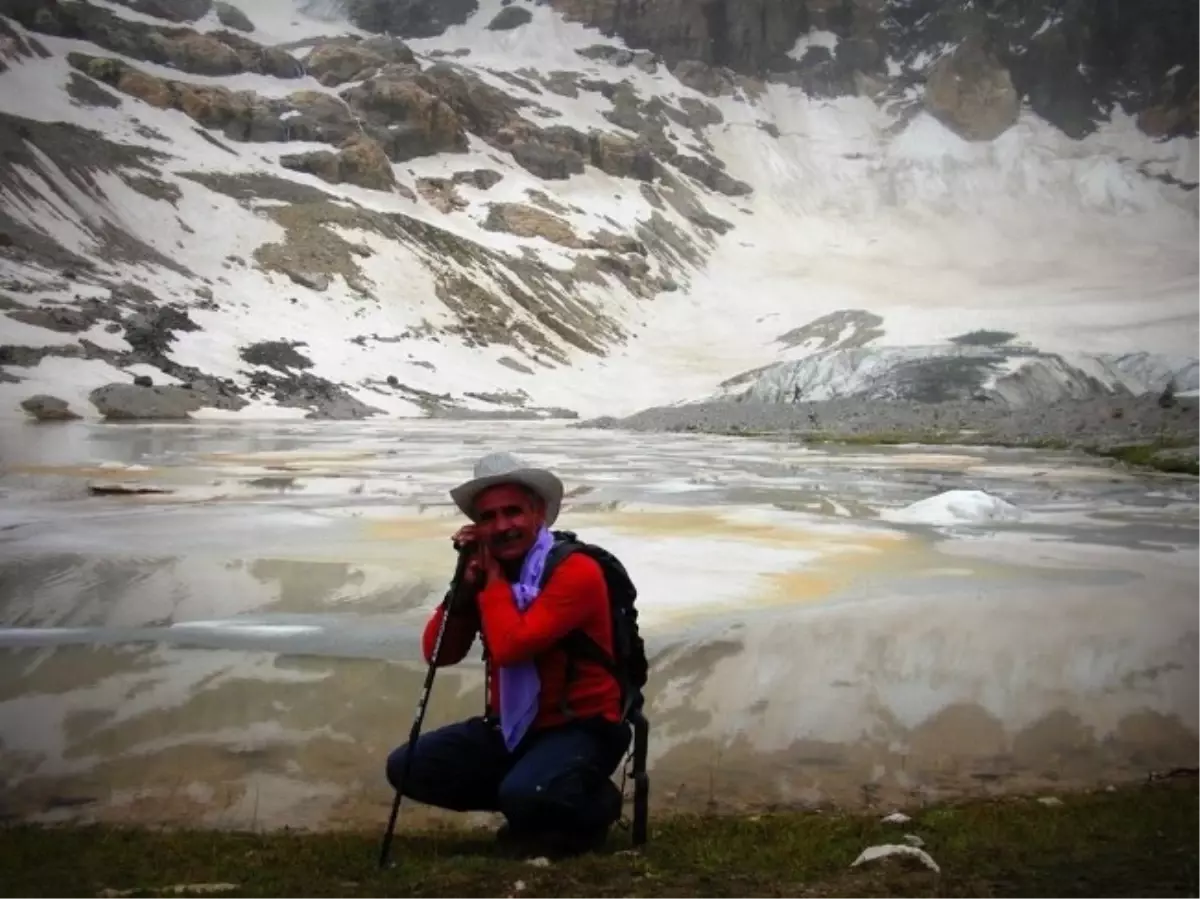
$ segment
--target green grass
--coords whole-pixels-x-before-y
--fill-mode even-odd
[[[1166,439],[1106,448],[1073,443],[1061,438],[1044,438],[1016,441],[1000,440],[983,433],[966,433],[956,430],[889,431],[844,434],[833,431],[768,430],[734,427],[717,432],[725,436],[765,439],[792,440],[807,444],[855,446],[892,446],[896,445],[959,446],[979,448],[1033,449],[1059,451],[1076,450],[1089,455],[1116,460],[1131,467],[1162,472],[1200,476],[1200,462],[1195,455],[1179,454],[1160,454],[1163,450],[1185,449],[1196,445],[1194,440]]]
[[[914,444],[937,445],[949,445],[965,443],[970,439],[958,431],[890,431],[855,433],[842,433],[837,431],[772,429],[752,429],[734,426],[715,432],[721,435],[765,439],[786,439],[808,444],[823,444],[857,446]]]
[[[1186,474],[1200,477],[1200,461],[1195,455],[1173,454],[1158,455],[1164,450],[1184,448],[1195,444],[1176,441],[1162,441],[1153,443],[1124,445],[1104,450],[1092,450],[1094,454],[1115,459],[1133,467],[1148,467],[1162,472]]]
[[[606,852],[540,867],[501,854],[488,833],[447,830],[397,834],[394,868],[381,872],[376,865],[380,831],[264,834],[87,827],[0,827],[0,888],[4,895],[112,895],[118,890],[161,895],[179,885],[233,884],[227,895],[265,896],[372,895],[413,896],[900,896],[1197,896],[1198,802],[1194,777],[1097,792],[1061,795],[1062,805],[1047,806],[1030,797],[980,800],[908,810],[915,820],[903,825],[881,823],[881,813],[793,812],[745,816],[652,817],[650,844],[630,853],[626,831],[616,831]],[[941,869],[940,874],[893,859],[850,868],[861,849],[880,842],[900,842],[904,833],[918,834]]]

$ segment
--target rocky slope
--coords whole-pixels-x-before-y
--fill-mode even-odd
[[[1195,9],[1171,0],[1141,9],[1059,0],[951,4],[900,0],[624,3],[611,0],[349,0],[0,2],[0,415],[175,417],[198,415],[569,415],[628,409],[701,391],[762,362],[793,363],[817,346],[775,337],[823,315],[874,316],[861,345],[940,345],[973,327],[1029,332],[1041,350],[1128,353],[1195,350]],[[1092,300],[1106,305],[1084,336],[1073,320]],[[1143,296],[1139,309],[1114,312],[1135,283]],[[1027,283],[1042,277],[1050,300],[1030,298]],[[893,280],[882,292],[864,273]]]
[[[1107,119],[1118,103],[1153,134],[1196,134],[1196,5],[1182,0],[1161,0],[1145,4],[1088,2],[1077,0],[980,0],[966,4],[936,0],[670,0],[652,3],[630,3],[619,0],[549,0],[567,15],[625,39],[631,47],[650,48],[671,63],[692,60],[740,73],[797,84],[813,95],[835,96],[868,91],[902,96],[906,87],[925,85],[925,105],[947,123],[985,139],[1015,121],[1019,101],[1072,136],[1082,136]],[[821,32],[823,38],[797,49],[797,39]],[[930,55],[942,57],[930,67]]]
[[[819,349],[800,359],[742,373],[722,382],[711,399],[773,403],[817,402],[838,399],[937,403],[967,400],[996,403],[1007,409],[1094,397],[1171,393],[1187,395],[1200,391],[1200,369],[1195,358],[1171,358],[1145,353],[1117,354],[1059,354],[1012,342],[1016,335],[981,331],[962,335],[945,345],[897,347],[854,345],[857,341],[840,341],[831,348]]]

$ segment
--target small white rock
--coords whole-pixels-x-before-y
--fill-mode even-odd
[[[234,891],[238,889],[238,884],[219,882],[217,883],[196,883],[178,884],[162,889],[162,892],[185,893],[204,893],[208,894]]]
[[[513,885],[512,889],[516,893],[523,892],[526,888],[526,883],[522,880],[517,880]]]
[[[912,820],[911,817],[904,814],[898,811],[897,811],[885,816],[882,820],[883,823],[890,823],[901,824],[906,823]]]
[[[907,844],[919,848],[925,845],[924,840],[919,836],[915,834],[905,834],[903,838]]]
[[[534,858],[528,860],[528,864],[535,867],[548,867],[552,864],[549,858],[543,856]]]
[[[1053,796],[1048,796],[1044,797],[1039,797],[1037,801],[1044,806],[1052,807],[1064,805],[1063,804],[1062,800]]]
[[[850,866],[856,867],[864,863],[892,856],[906,856],[915,859],[931,870],[940,873],[940,868],[931,856],[923,850],[910,845],[890,844],[882,844],[866,848]]]

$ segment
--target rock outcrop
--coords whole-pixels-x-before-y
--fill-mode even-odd
[[[924,94],[924,107],[940,121],[964,138],[974,141],[988,141],[997,137],[1017,121],[1020,109],[1020,101],[1007,69],[976,40],[964,43],[936,63],[930,72]]]
[[[1144,109],[1139,113],[1137,121],[1140,129],[1152,137],[1164,138],[1185,137],[1196,135],[1200,129],[1200,91],[1194,86],[1189,95],[1181,102],[1175,102],[1169,99]]]
[[[159,18],[178,23],[193,22],[205,16],[213,7],[213,0],[115,0],[120,4],[142,14]]]
[[[1193,0],[1161,0],[1152,5],[1132,3],[1081,3],[1076,0],[1045,0],[1036,4],[982,0],[966,5],[935,0],[717,0],[660,0],[654,3],[629,3],[618,0],[548,0],[567,17],[624,39],[633,51],[589,48],[579,52],[622,65],[638,51],[661,57],[686,84],[711,96],[735,91],[739,76],[768,77],[798,85],[817,97],[861,93],[878,97],[893,89],[896,97],[925,80],[927,60],[965,41],[975,41],[1009,73],[1017,98],[1072,137],[1083,137],[1119,103],[1149,130],[1166,134],[1196,135],[1197,13]],[[816,31],[833,33],[835,46],[812,46],[799,60],[788,57],[798,38]],[[899,64],[899,72],[888,72],[887,59]]]
[[[439,36],[450,26],[464,23],[478,8],[478,0],[345,0],[346,11],[352,22],[362,29],[376,33],[397,35],[407,38],[426,38]]]
[[[415,65],[416,61],[412,51],[401,41],[390,38],[373,38],[360,41],[347,39],[322,42],[313,49],[306,60],[307,71],[326,86],[332,86],[369,77],[388,64]]]
[[[438,211],[447,214],[466,208],[469,204],[457,192],[455,182],[449,179],[441,178],[418,178],[417,183],[417,192]]]
[[[394,190],[397,184],[391,162],[382,148],[375,140],[364,135],[350,135],[337,152],[327,151],[316,151],[300,154],[286,154],[280,157],[280,164],[289,169],[313,174],[329,183],[349,183],[375,190]]]
[[[62,2],[40,4],[26,0],[0,0],[0,13],[8,15],[32,31],[89,42],[112,52],[136,59],[171,67],[185,73],[210,76],[230,75],[251,72],[279,78],[297,78],[303,76],[303,67],[296,58],[281,48],[264,46],[232,31],[198,32],[191,28],[154,25],[126,19],[104,8],[81,2]]]
[[[252,32],[256,29],[253,21],[239,8],[229,3],[217,1],[214,5],[218,20],[225,27],[248,33]]]
[[[235,91],[221,86],[163,79],[144,72],[119,60],[73,52],[67,56],[70,64],[94,79],[159,108],[181,110],[203,127],[220,131],[229,139],[242,142],[283,142],[291,140],[314,141],[338,145],[360,132],[351,109],[338,99],[317,91],[297,91],[282,99],[263,97],[252,91]]]
[[[505,31],[517,28],[532,21],[532,14],[524,7],[509,6],[497,13],[487,25],[488,30],[495,31]]]
[[[744,72],[761,72],[764,62],[788,51],[808,22],[807,3],[784,0],[729,0],[707,3],[696,0],[657,0],[653,3],[630,4],[615,0],[550,0],[552,6],[569,18],[597,28],[604,34],[621,36],[630,47],[651,49],[671,65],[683,60],[696,60],[709,65],[726,66]]]
[[[560,181],[582,173],[588,163],[611,175],[652,182],[661,174],[661,159],[707,187],[732,196],[749,194],[750,186],[724,173],[722,162],[710,154],[680,153],[664,129],[671,123],[690,127],[702,141],[701,128],[723,120],[716,107],[693,98],[682,98],[679,109],[657,98],[644,103],[629,85],[598,85],[616,104],[606,116],[615,126],[637,132],[637,137],[596,130],[586,133],[565,125],[542,126],[521,115],[525,103],[453,65],[441,62],[423,70],[415,63],[389,61],[413,57],[404,43],[390,39],[372,39],[360,42],[325,42],[314,51],[313,73],[328,84],[357,81],[336,97],[320,91],[297,91],[282,98],[264,97],[254,92],[157,77],[117,59],[69,53],[70,64],[93,79],[159,108],[180,110],[202,125],[238,142],[318,141],[342,148],[342,153],[321,152],[287,155],[285,165],[335,182],[347,181],[383,190],[392,186],[376,147],[393,163],[440,153],[466,153],[469,133],[478,136],[539,178]],[[353,158],[346,158],[347,141],[354,141]]]
[[[368,80],[342,93],[342,98],[360,114],[379,139],[389,157],[396,162],[441,152],[466,152],[468,145],[466,132],[458,114],[436,91],[428,81],[415,78],[413,69],[401,66],[391,66]]]
[[[490,206],[488,215],[482,226],[488,230],[504,232],[527,238],[540,237],[565,247],[577,248],[583,246],[582,242],[569,223],[550,212],[527,205],[515,203],[495,203]]]

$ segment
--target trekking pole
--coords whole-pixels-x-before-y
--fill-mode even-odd
[[[648,838],[649,777],[647,771],[649,724],[641,708],[637,708],[631,716],[633,727],[633,770],[632,775],[634,783],[634,808],[631,837],[633,846],[645,845]]]
[[[395,794],[387,827],[382,843],[378,866],[382,869],[387,867],[405,782],[410,771],[415,748],[419,735],[436,672],[436,666],[453,604],[469,558],[469,553],[456,545],[459,556],[445,609],[440,622],[426,675],[411,729],[398,782],[395,786]]]

